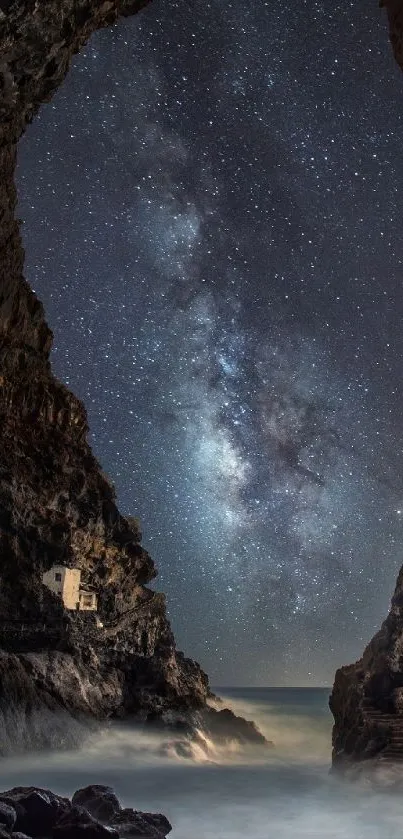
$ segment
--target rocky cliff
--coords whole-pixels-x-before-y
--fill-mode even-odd
[[[334,769],[351,774],[359,772],[365,765],[372,768],[403,761],[403,567],[399,574],[389,613],[380,630],[371,641],[358,662],[341,668],[337,671],[329,704],[334,717],[332,765]],[[381,0],[380,5],[387,9],[391,42],[396,60],[403,69],[403,0]]]
[[[403,759],[403,568],[398,578],[389,613],[380,630],[371,641],[358,662],[341,668],[336,673],[330,705],[335,721],[333,732],[333,766],[341,770],[349,770],[353,764],[364,761],[388,763]]]
[[[217,724],[217,711],[207,711],[208,680],[200,667],[177,651],[165,609],[164,597],[146,588],[156,573],[152,560],[143,547],[136,522],[122,517],[116,506],[113,488],[95,459],[87,442],[87,422],[84,407],[53,375],[49,361],[52,338],[41,305],[23,277],[23,252],[18,221],[15,217],[16,197],[14,174],[18,138],[39,107],[63,80],[72,56],[96,28],[112,24],[119,14],[133,14],[146,4],[144,0],[0,0],[0,77],[1,81],[0,168],[0,716],[0,753],[19,747],[57,745],[73,741],[76,723],[129,715],[156,720],[169,711],[198,713]],[[98,598],[98,617],[64,609],[61,599],[42,584],[42,575],[56,563],[81,569],[83,580],[95,590]],[[240,736],[258,737],[254,729],[241,727]]]

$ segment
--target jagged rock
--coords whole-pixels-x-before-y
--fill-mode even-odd
[[[217,709],[208,705],[194,712],[189,711],[185,714],[170,711],[159,714],[148,714],[147,723],[158,730],[172,733],[176,736],[174,740],[163,743],[162,748],[162,754],[175,753],[183,757],[193,757],[192,745],[199,745],[204,748],[210,739],[216,745],[225,745],[234,741],[244,746],[249,745],[267,748],[273,747],[273,743],[267,740],[254,723],[236,715],[228,708]]]
[[[119,833],[113,828],[103,824],[94,818],[84,808],[73,805],[69,810],[65,812],[53,827],[52,832],[52,839],[119,839]]]
[[[100,821],[108,823],[112,822],[114,816],[118,814],[121,808],[118,798],[110,787],[101,785],[90,785],[75,792],[72,798],[72,803],[84,808],[94,817]]]
[[[143,837],[143,839],[164,839],[172,828],[166,817],[160,814],[144,813],[127,808],[123,810],[111,787],[92,785],[76,791],[72,800],[56,795],[49,790],[32,787],[26,788],[20,787],[0,793],[0,810],[8,819],[7,826],[0,825],[0,839],[30,839],[117,839],[127,837]],[[14,825],[16,830],[11,834]]]
[[[0,801],[0,827],[8,829],[6,830],[12,831],[14,827],[17,817],[17,815],[14,807],[4,801]]]
[[[136,839],[142,837],[146,839],[162,839],[170,832],[172,828],[165,816],[158,814],[142,813],[129,808],[125,808],[120,811],[113,820],[112,824],[118,832],[119,836],[123,839]]]
[[[248,744],[265,747],[274,745],[268,742],[259,730],[254,722],[249,721],[234,714],[230,709],[226,708],[219,710],[209,708],[200,713],[203,730],[217,742],[226,742],[235,740],[242,744]]]
[[[56,795],[49,790],[33,788],[16,787],[0,794],[0,804],[5,803],[13,808],[16,813],[16,820],[13,826],[17,832],[25,833],[33,837],[40,837],[50,832],[62,815],[70,809],[70,804],[69,800]]]

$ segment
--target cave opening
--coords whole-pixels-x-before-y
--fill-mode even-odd
[[[403,175],[400,163],[400,78],[375,9],[371,14],[361,1],[345,21],[326,0],[322,15],[242,9],[239,1],[224,11],[217,1],[213,12],[202,3],[166,9],[154,2],[137,17],[95,35],[76,59],[61,89],[35,119],[19,145],[18,185],[28,280],[43,302],[55,337],[52,359],[55,373],[86,403],[94,451],[116,485],[121,511],[141,517],[146,543],[157,564],[179,644],[198,658],[215,679],[237,683],[239,658],[248,663],[241,676],[248,681],[329,682],[336,665],[357,655],[386,610],[398,566],[403,523],[398,502],[401,491],[400,366],[402,357],[400,267],[403,256],[396,232]]]

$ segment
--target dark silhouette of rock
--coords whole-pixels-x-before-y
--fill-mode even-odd
[[[84,808],[72,805],[70,809],[64,813],[52,829],[52,839],[118,839],[119,835],[115,829],[102,823],[94,818]]]
[[[180,716],[205,708],[210,693],[207,677],[198,665],[177,651],[166,613],[165,598],[146,587],[156,574],[152,559],[141,545],[139,521],[134,517],[124,518],[117,508],[114,488],[103,473],[88,444],[86,412],[81,402],[53,376],[49,360],[53,336],[45,321],[43,308],[23,276],[24,255],[15,211],[17,199],[14,178],[17,143],[28,122],[62,82],[73,55],[97,28],[114,23],[119,15],[133,14],[147,4],[148,0],[51,0],[38,3],[21,0],[3,5],[0,11],[1,85],[0,110],[0,658],[0,753],[39,747],[61,748],[81,743],[85,732],[93,722],[132,717],[140,721],[172,711]],[[56,564],[77,567],[85,584],[97,595],[98,616],[65,610],[60,597],[42,584],[42,576]]]
[[[171,831],[171,825],[164,815],[158,814],[143,813],[127,808],[121,810],[113,820],[112,824],[122,839],[129,839],[137,837],[150,837],[150,839],[160,839],[160,837],[165,836]]]
[[[0,801],[0,826],[9,830],[10,831],[13,829],[16,822],[17,816],[16,812],[14,807],[4,801]]]
[[[51,832],[54,826],[62,816],[71,806],[69,800],[53,794],[50,790],[31,788],[17,787],[0,794],[0,806],[4,803],[14,808],[16,815],[15,828],[16,832],[25,833],[33,837],[39,837]]]
[[[163,743],[162,748],[162,754],[172,751],[184,757],[193,757],[192,744],[205,747],[209,739],[216,745],[222,746],[234,741],[238,744],[268,748],[273,747],[273,743],[266,740],[253,721],[249,721],[237,716],[228,708],[221,707],[222,700],[218,700],[214,697],[215,704],[219,705],[219,711],[216,707],[206,706],[196,711],[189,711],[185,714],[166,712],[159,714],[149,714],[146,722],[157,731],[169,733],[175,736],[173,740]]]
[[[166,817],[160,814],[143,813],[129,808],[122,809],[116,796],[110,787],[99,785],[92,785],[79,790],[74,795],[72,800],[55,795],[48,789],[18,787],[0,794],[0,812],[4,814],[5,821],[0,824],[0,839],[60,839],[112,839],[142,837],[146,839],[164,839],[171,830],[171,826]],[[14,808],[9,802],[15,802]],[[83,806],[76,803],[81,801]]]
[[[111,822],[114,816],[120,812],[120,805],[116,795],[110,787],[101,785],[90,785],[75,792],[72,798],[72,803],[84,808],[93,816],[101,822]]]

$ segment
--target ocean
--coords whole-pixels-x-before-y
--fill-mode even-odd
[[[370,785],[341,782],[329,773],[332,719],[328,707],[329,689],[237,688],[215,689],[236,712],[256,721],[268,738],[274,741],[276,747],[266,754],[241,752],[234,748],[219,750],[213,742],[197,747],[190,758],[178,755],[174,741],[160,735],[140,734],[128,726],[112,726],[83,745],[80,751],[33,754],[3,760],[0,765],[0,789],[17,785],[34,785],[48,787],[61,794],[70,795],[79,787],[91,783],[110,784],[120,797],[122,804],[142,810],[163,812],[173,824],[172,839],[313,839],[401,839],[403,831],[403,796],[386,788],[376,793]]]

